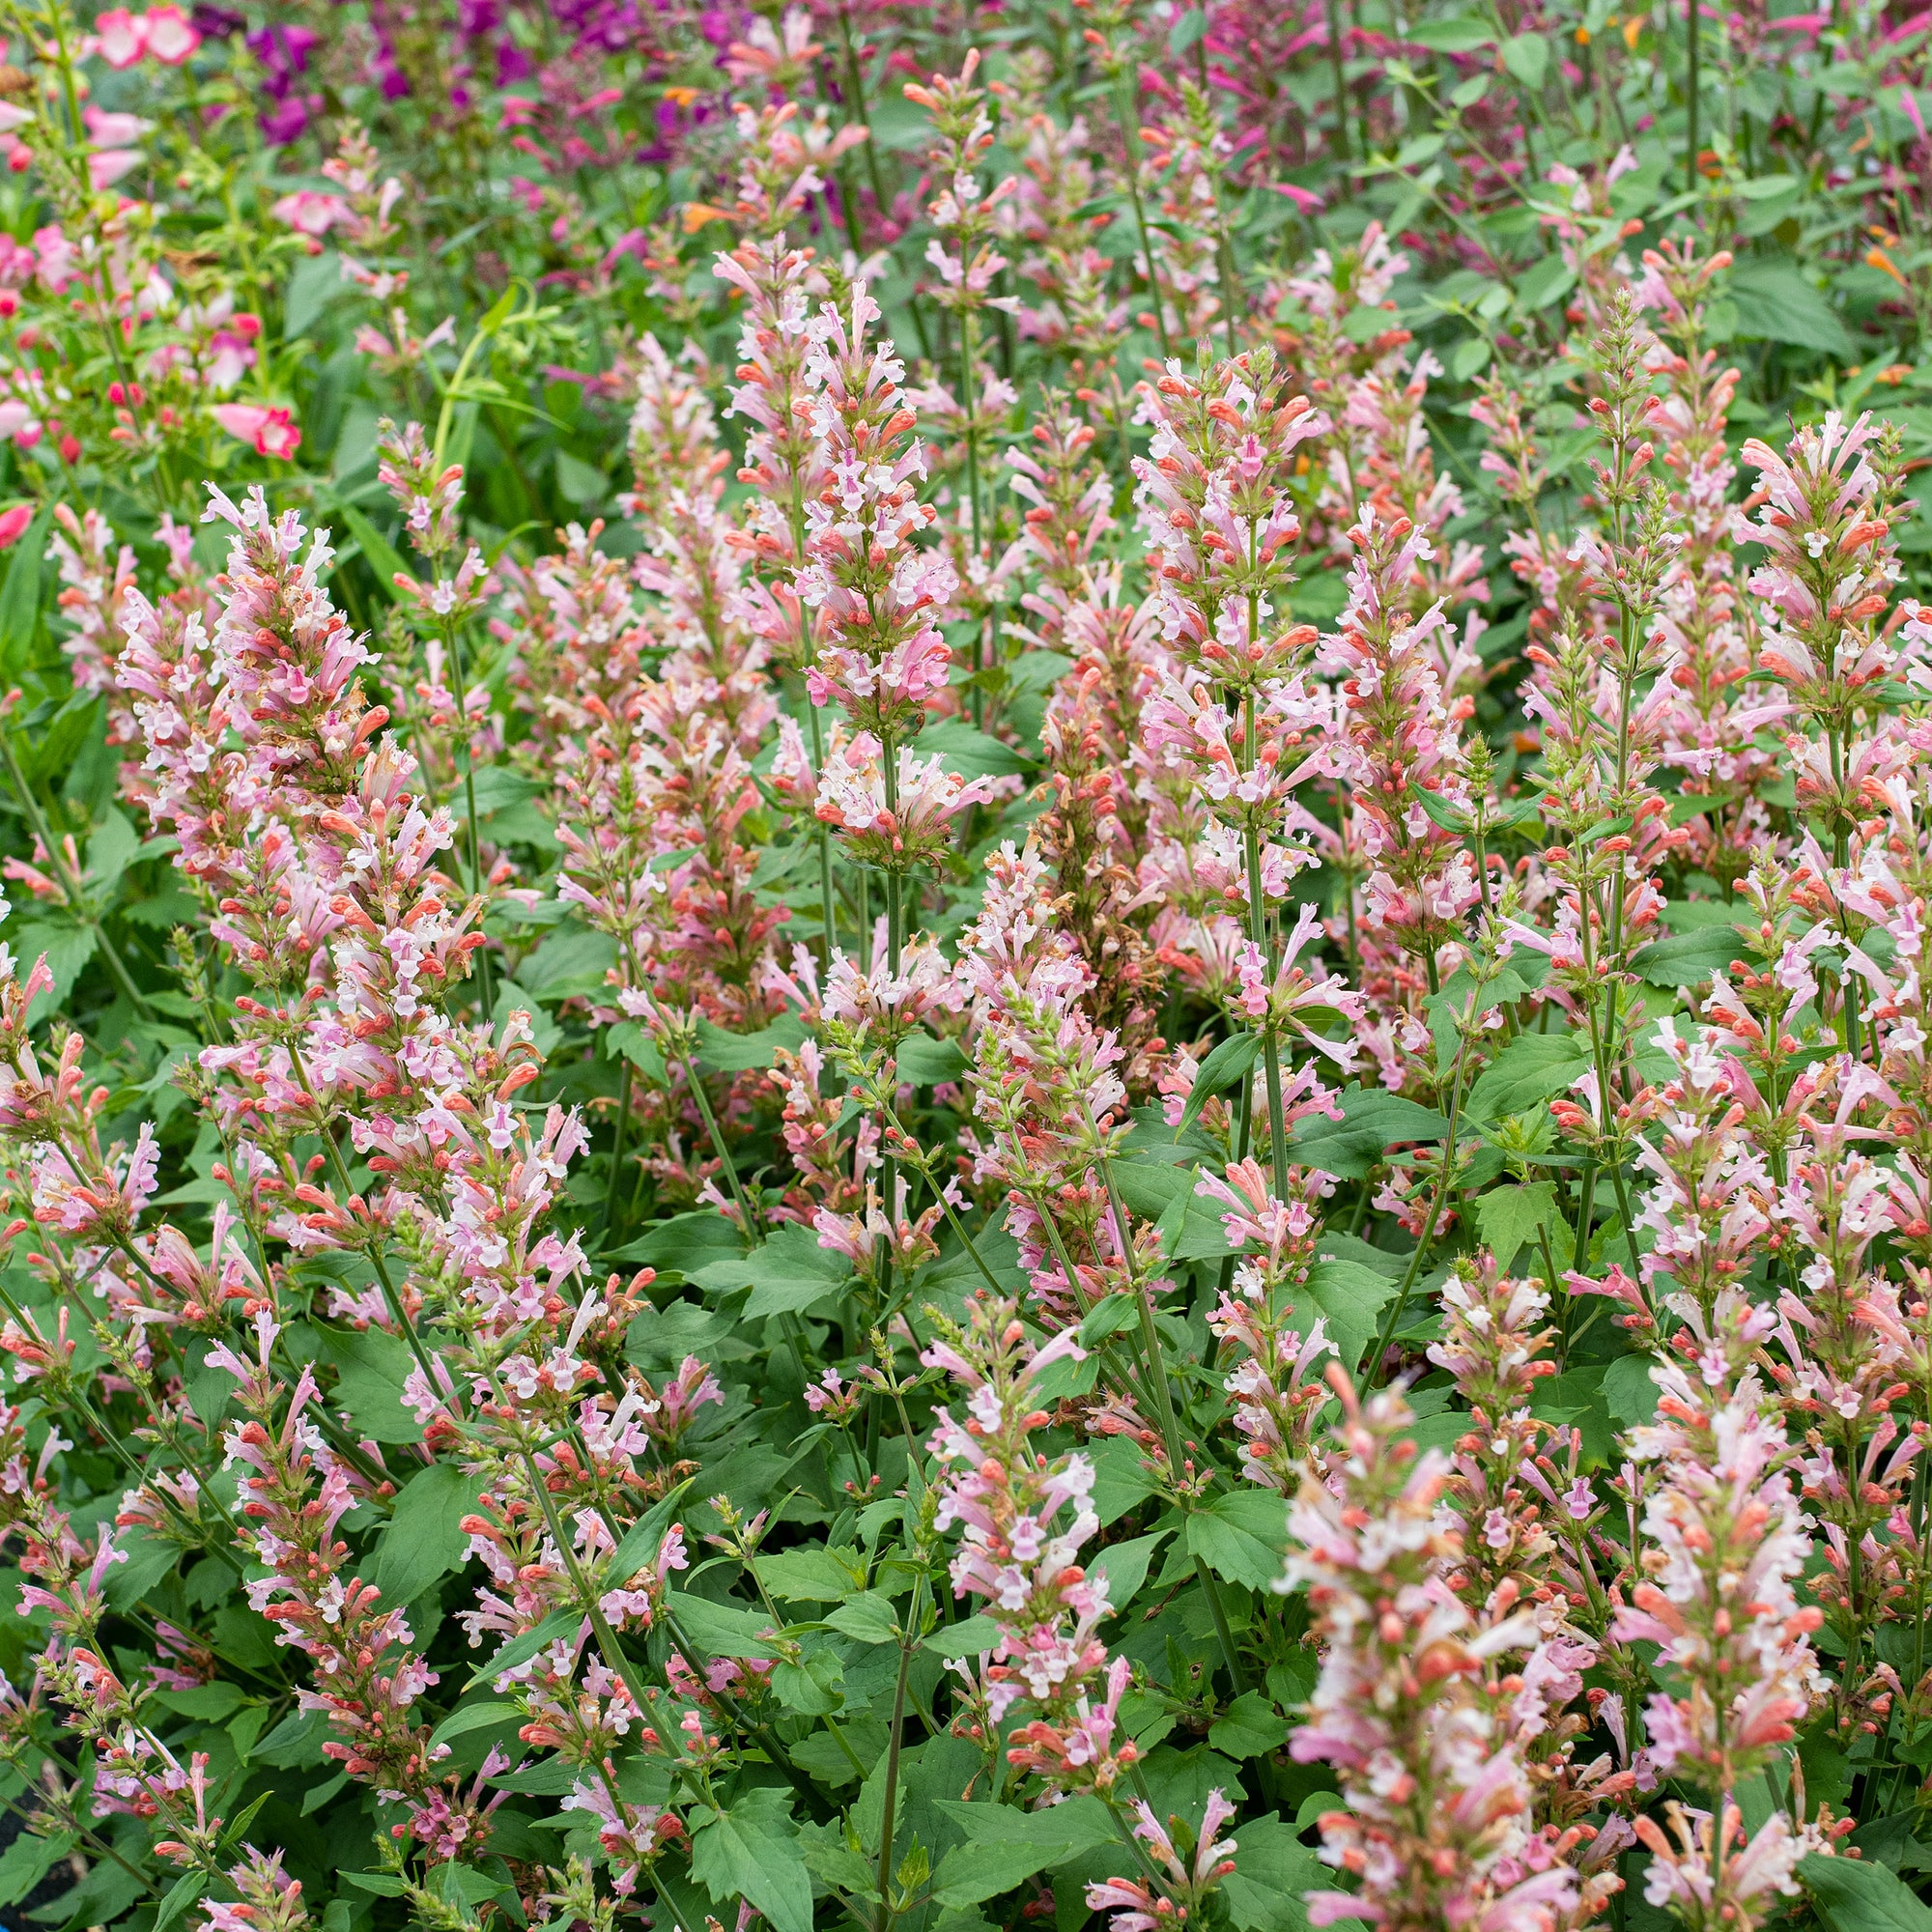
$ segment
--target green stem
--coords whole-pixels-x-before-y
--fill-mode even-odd
[[[1475,1033],[1474,1022],[1481,988],[1471,993],[1471,1004],[1463,1015],[1439,1183],[1433,1197],[1430,1212],[1384,1322],[1378,1328],[1375,1355],[1369,1366],[1371,1386],[1379,1384],[1387,1350],[1399,1329],[1407,1299],[1427,1259],[1440,1215],[1453,1190],[1462,1094],[1469,1048]]]
[[[457,721],[456,728],[463,763],[468,852],[472,895],[485,903],[478,920],[487,915],[485,884],[481,867],[474,782],[473,754],[467,707],[467,674],[459,629],[445,617],[440,624],[456,680]],[[484,1019],[492,1018],[495,1006],[487,942],[476,952]]]
[[[1117,84],[1113,91],[1116,113],[1125,150],[1125,179],[1146,270],[1162,362],[1168,360],[1172,353],[1166,324],[1163,302],[1139,185],[1139,160],[1138,117],[1130,109],[1124,84]]]
[[[631,1103],[633,1069],[628,1053],[621,1057],[620,1080],[617,1097],[611,1161],[603,1211],[603,1232],[607,1239],[612,1227],[619,1188]]]
[[[1686,192],[1695,193],[1700,179],[1699,158],[1698,111],[1700,35],[1698,0],[1686,0],[1687,11],[1688,57],[1687,99],[1688,122],[1686,156]]]
[[[381,1242],[372,1232],[365,1246],[388,1307],[424,1376],[427,1389],[433,1394],[440,1387],[430,1356],[409,1314],[385,1263]],[[298,1080],[315,1112],[318,1132],[344,1195],[344,1210],[355,1193],[333,1132],[304,1066],[298,1047],[292,1036],[287,1046]]]
[[[119,988],[140,1014],[153,1020],[156,1011],[138,988],[99,917],[88,910],[78,880],[70,873],[61,849],[19,765],[12,741],[11,725],[0,725],[0,743],[12,783],[41,845],[46,853],[71,908],[95,934],[102,958]]]
[[[888,1932],[894,1917],[889,1898],[896,1828],[896,1799],[911,1659],[917,1639],[917,1626],[922,1609],[921,1595],[926,1579],[923,1570],[916,1576],[904,1623],[899,1635],[899,1657],[890,1730],[876,1879],[877,1904],[874,1932]]]
[[[1348,103],[1342,37],[1336,0],[1325,0],[1327,39],[1332,79],[1335,120],[1334,135],[1338,156],[1346,167],[1350,158],[1347,110]]]

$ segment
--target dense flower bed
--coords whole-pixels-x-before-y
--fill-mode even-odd
[[[1287,1932],[1356,1918],[1392,1932],[1925,1927],[1932,1859],[1932,1022],[1920,970],[1932,859],[1932,538],[1912,498],[1932,455],[1932,14],[1850,0],[1828,14],[1534,0],[1032,0],[692,8],[671,0],[403,0],[101,10],[0,3],[0,838],[14,904],[0,953],[2,1919],[122,1932],[675,1927]]]

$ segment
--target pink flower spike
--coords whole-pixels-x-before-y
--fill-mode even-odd
[[[32,523],[36,507],[31,503],[21,503],[0,514],[0,549],[8,548],[17,541]]]

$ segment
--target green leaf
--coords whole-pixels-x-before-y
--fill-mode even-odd
[[[1029,761],[1020,752],[959,719],[947,719],[923,730],[916,745],[920,755],[941,754],[949,768],[967,778],[1022,775],[1031,768]]]
[[[928,1087],[959,1080],[972,1065],[957,1041],[915,1033],[900,1043],[895,1061],[898,1081],[920,1087]]]
[[[1521,1033],[1506,1044],[1476,1081],[1465,1099],[1465,1111],[1478,1121],[1496,1121],[1539,1110],[1590,1068],[1587,1041],[1575,1033],[1548,1034]]]
[[[1557,254],[1551,253],[1531,266],[1517,281],[1517,298],[1519,305],[1525,313],[1533,313],[1551,306],[1561,299],[1575,284],[1576,270]]]
[[[1187,1552],[1204,1560],[1215,1576],[1257,1591],[1269,1589],[1283,1576],[1287,1536],[1287,1506],[1283,1497],[1271,1492],[1246,1490],[1227,1492],[1187,1516]]]
[[[610,935],[571,923],[559,923],[517,969],[517,983],[534,998],[546,1002],[601,993],[607,984],[607,973],[617,961],[617,944]]]
[[[1504,66],[1513,76],[1533,92],[1541,92],[1548,71],[1549,43],[1545,34],[1527,32],[1515,35],[1503,43],[1500,50]]]
[[[1079,1340],[1082,1347],[1091,1350],[1121,1331],[1134,1325],[1138,1319],[1138,1302],[1132,1294],[1122,1293],[1105,1295],[1082,1321],[1079,1331]]]
[[[1208,1736],[1214,1748],[1236,1760],[1262,1756],[1278,1748],[1288,1736],[1290,1727],[1263,1694],[1252,1690],[1243,1692],[1212,1725]]]
[[[155,1692],[155,1700],[167,1709],[180,1715],[209,1721],[218,1721],[233,1713],[243,1702],[243,1693],[240,1687],[230,1682],[220,1680],[182,1690]]]
[[[1234,1085],[1252,1067],[1261,1050],[1262,1041],[1260,1034],[1249,1032],[1231,1036],[1217,1044],[1202,1064],[1174,1136],[1177,1140],[1198,1119],[1208,1097]]]
[[[437,1463],[416,1472],[397,1497],[391,1520],[379,1544],[368,1577],[391,1605],[408,1605],[442,1577],[462,1567],[468,1556],[469,1535],[460,1527],[463,1518],[476,1510],[479,1483],[456,1464]]]
[[[423,1430],[403,1400],[403,1387],[415,1363],[405,1340],[384,1329],[373,1327],[365,1330],[326,1330],[323,1339],[323,1357],[338,1370],[338,1382],[328,1401],[347,1411],[356,1425],[379,1443],[420,1443]]]
[[[400,1897],[406,1894],[407,1887],[403,1880],[391,1874],[372,1872],[345,1872],[338,1874],[343,1881],[361,1889],[383,1896]]]
[[[1102,1527],[1112,1523],[1153,1492],[1155,1485],[1136,1445],[1117,1435],[1092,1443],[1086,1452],[1094,1468],[1095,1476],[1092,1501]]]
[[[1343,1090],[1337,1097],[1344,1118],[1339,1122],[1318,1117],[1300,1122],[1292,1137],[1293,1158],[1299,1164],[1317,1167],[1343,1179],[1364,1179],[1391,1149],[1402,1144],[1434,1142],[1445,1136],[1449,1123],[1440,1113],[1378,1088],[1352,1087]]]
[[[796,1052],[808,1037],[806,1028],[793,1015],[783,1014],[759,1033],[733,1034],[718,1028],[707,1021],[700,1021],[697,1030],[697,1058],[702,1066],[710,1070],[734,1073],[773,1067],[780,1049]]]
[[[1455,53],[1467,52],[1493,43],[1495,32],[1490,23],[1474,16],[1460,16],[1440,20],[1416,22],[1403,30],[1402,38],[1408,43],[1438,52]]]
[[[694,1829],[691,1841],[691,1873],[720,1906],[734,1911],[741,1900],[748,1901],[769,1919],[776,1932],[812,1932],[812,1888],[795,1828],[786,1812],[783,1795],[768,1787],[742,1793],[728,1811],[715,1811]]]
[[[1632,957],[1631,966],[1649,983],[1668,988],[1700,985],[1719,973],[1728,974],[1733,963],[1746,952],[1738,930],[1727,923],[1671,935],[1638,950]]]
[[[880,1593],[866,1590],[851,1597],[833,1610],[825,1620],[833,1629],[863,1643],[876,1645],[896,1642],[900,1634],[892,1602]]]
[[[923,1647],[949,1661],[993,1650],[1004,1628],[994,1619],[981,1612],[953,1625],[940,1627],[925,1638]]]
[[[1805,348],[1847,361],[1856,358],[1856,345],[1836,313],[1791,259],[1753,259],[1737,264],[1730,276],[1729,293],[1736,309],[1739,333]]]
[[[957,1846],[945,1855],[932,1876],[934,1901],[945,1910],[958,1912],[1009,1891],[1049,1865],[1074,1856],[1069,1840]]]
[[[1306,1294],[1326,1321],[1328,1333],[1350,1370],[1356,1367],[1378,1330],[1378,1315],[1396,1292],[1396,1283],[1386,1274],[1360,1262],[1322,1257],[1310,1268],[1306,1281]]]
[[[352,504],[342,502],[336,512],[353,536],[385,594],[394,598],[396,577],[413,578],[402,556],[360,509]]]
[[[472,1674],[471,1683],[494,1679],[529,1662],[552,1643],[561,1640],[574,1640],[583,1621],[582,1611],[572,1608],[564,1608],[554,1612],[531,1629],[505,1645]]]
[[[1298,1825],[1293,1826],[1271,1814],[1240,1823],[1236,1870],[1221,1882],[1231,1920],[1238,1932],[1303,1932],[1308,1924],[1305,1895],[1332,1884],[1331,1875],[1313,1849],[1299,1843]],[[1331,1792],[1318,1795],[1317,1810],[1340,1809],[1340,1802]]]
[[[1204,8],[1196,5],[1179,14],[1169,31],[1168,42],[1171,58],[1178,60],[1197,43],[1206,34],[1208,23],[1208,15]]]
[[[733,1222],[721,1213],[708,1209],[679,1214],[650,1227],[643,1235],[610,1254],[610,1259],[693,1275],[712,1262],[742,1254],[742,1240]]]
[[[0,1905],[13,1905],[26,1897],[42,1881],[56,1862],[69,1855],[77,1841],[73,1833],[61,1833],[45,1838],[29,1832],[22,1832],[0,1857]]]
[[[161,1900],[154,1924],[153,1932],[163,1932],[206,1889],[207,1875],[198,1870],[185,1873],[175,1882]]]
[[[1603,1400],[1610,1415],[1627,1427],[1646,1426],[1654,1419],[1660,1394],[1650,1373],[1655,1359],[1644,1353],[1618,1357],[1606,1365],[1602,1385]]]
[[[1091,1566],[1105,1579],[1110,1602],[1117,1612],[1125,1608],[1141,1588],[1152,1556],[1169,1532],[1165,1529],[1102,1548],[1093,1557]]]
[[[629,1581],[645,1564],[655,1560],[665,1535],[677,1513],[679,1503],[696,1478],[686,1478],[669,1491],[627,1532],[614,1550],[603,1580],[603,1587],[609,1589]]]
[[[286,1717],[256,1747],[252,1754],[253,1761],[277,1769],[317,1769],[329,1762],[321,1747],[331,1735],[326,1717],[320,1712],[296,1712]]]
[[[90,835],[87,845],[87,874],[97,899],[103,902],[111,896],[123,873],[140,851],[141,838],[131,822],[118,808],[111,808]]]
[[[668,1593],[666,1604],[678,1628],[697,1649],[714,1658],[771,1660],[777,1655],[772,1646],[760,1634],[771,1627],[771,1617],[737,1605],[724,1604],[683,1593]]]
[[[1051,1848],[1054,1861],[1107,1844],[1114,1839],[1114,1827],[1103,1804],[1095,1798],[1082,1795],[1039,1811],[1024,1811],[1015,1806],[987,1802],[937,1801],[936,1808],[961,1831],[969,1847],[1037,1846]]]
[[[132,1531],[117,1539],[117,1548],[128,1560],[108,1566],[103,1589],[110,1605],[119,1609],[129,1609],[162,1577],[174,1570],[182,1555],[178,1547],[139,1531]]]
[[[1932,1932],[1932,1912],[1895,1874],[1881,1863],[1813,1853],[1800,1861],[1797,1872],[1830,1932]]]
[[[774,1691],[788,1710],[809,1717],[824,1717],[838,1711],[843,1701],[841,1662],[837,1655],[827,1652],[806,1658],[798,1664],[781,1662],[774,1666],[770,1681]]]
[[[53,980],[52,988],[38,995],[31,1010],[31,1021],[36,1024],[53,1010],[66,1009],[74,983],[97,951],[98,935],[92,927],[39,920],[8,932],[16,957],[29,968],[43,954]]]
[[[1507,1272],[1520,1248],[1537,1240],[1539,1230],[1557,1221],[1554,1181],[1539,1180],[1528,1184],[1491,1189],[1478,1195],[1475,1206],[1476,1220],[1484,1242],[1492,1249],[1498,1271]]]
[[[863,1564],[857,1549],[808,1544],[798,1548],[757,1558],[757,1577],[772,1597],[780,1602],[840,1603],[864,1586]]]
[[[461,1707],[451,1713],[435,1729],[430,1740],[432,1747],[447,1743],[459,1736],[518,1719],[521,1715],[520,1706],[509,1701],[487,1701]]]
[[[52,512],[50,506],[41,509],[19,541],[0,589],[0,668],[10,685],[25,668],[31,657],[40,622],[42,599],[42,574]]]
[[[581,508],[600,502],[611,494],[611,481],[603,470],[567,451],[558,450],[555,457],[555,474],[558,491],[570,503]]]
[[[836,1295],[849,1275],[851,1266],[844,1256],[819,1246],[814,1233],[796,1224],[787,1224],[749,1254],[730,1257],[705,1265],[691,1278],[705,1289],[727,1293],[749,1287],[753,1292],[741,1314],[744,1320],[759,1320],[776,1314],[801,1312]]]

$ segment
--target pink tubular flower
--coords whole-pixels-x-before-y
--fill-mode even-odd
[[[250,404],[215,405],[210,412],[221,428],[236,439],[251,445],[257,454],[281,459],[292,458],[302,438],[289,409]]]
[[[169,0],[138,14],[123,7],[107,10],[96,17],[95,39],[98,51],[110,67],[123,70],[150,57],[169,66],[182,65],[201,45],[201,34],[184,9]]]
[[[1527,1738],[1518,1733],[1515,1690],[1535,1673],[1581,1692],[1580,1670],[1545,1671],[1538,1659],[1553,1643],[1589,1661],[1592,1649],[1563,1623],[1564,1599],[1537,1610],[1520,1606],[1521,1590],[1507,1578],[1476,1611],[1451,1587],[1460,1545],[1439,1503],[1451,1472],[1440,1451],[1417,1452],[1406,1438],[1411,1419],[1401,1397],[1385,1390],[1360,1406],[1348,1374],[1335,1364],[1328,1378],[1343,1406],[1330,1482],[1310,1470],[1290,1512],[1287,1586],[1303,1585],[1327,1648],[1305,1725],[1290,1738],[1298,1763],[1327,1762],[1337,1774],[1348,1807],[1321,1817],[1322,1860],[1359,1880],[1359,1894],[1311,1893],[1312,1923],[1354,1917],[1405,1926],[1475,1923],[1533,1926],[1551,1909],[1581,1924],[1617,1887],[1614,1878],[1583,1878],[1568,1861],[1581,1836],[1533,1825]],[[1494,1660],[1527,1650],[1520,1680],[1500,1674]]]
[[[1098,1730],[1090,1697],[1108,1669],[1108,1653],[1095,1629],[1110,1608],[1104,1579],[1094,1577],[1077,1562],[1077,1551],[1099,1528],[1090,1503],[1094,1469],[1088,1458],[1074,1453],[1046,1465],[1025,1443],[1049,1419],[1037,1406],[1032,1385],[1052,1360],[1083,1356],[1070,1330],[1037,1350],[1028,1341],[1011,1303],[975,1300],[964,1327],[947,1321],[921,1359],[952,1376],[969,1394],[962,1418],[941,1410],[929,1448],[949,1471],[940,1501],[938,1528],[964,1525],[963,1543],[951,1567],[956,1596],[978,1595],[1003,1633],[982,1670],[984,1698],[995,1722],[1023,1702],[1040,1715],[1013,1734],[1010,1760],[1064,1791],[1107,1791],[1138,1754],[1130,1742],[1114,1740],[1111,1717],[1120,1690],[1111,1689]]]
[[[303,235],[319,239],[335,227],[354,218],[348,200],[338,194],[305,189],[286,194],[273,203],[270,212],[274,217]]]

